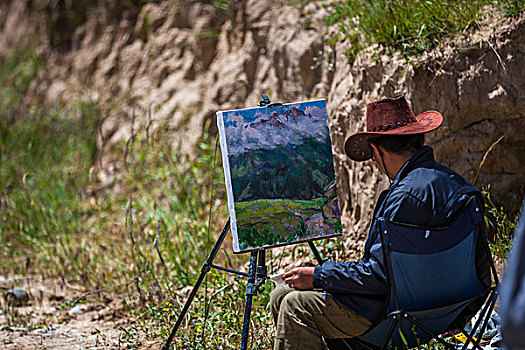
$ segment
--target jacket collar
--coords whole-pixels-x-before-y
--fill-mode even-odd
[[[389,195],[402,179],[404,179],[410,171],[416,168],[421,166],[422,163],[429,162],[434,162],[433,149],[429,146],[424,146],[417,151],[412,156],[402,167],[398,172],[395,178],[390,187],[380,194],[374,215],[375,218],[383,216],[383,207],[386,199]]]
[[[422,146],[419,150],[415,152],[412,156],[401,168],[398,172],[395,178],[390,187],[391,188],[397,185],[398,182],[405,178],[408,173],[412,170],[420,166],[420,164],[430,161],[434,162],[434,158],[433,149],[429,146]]]

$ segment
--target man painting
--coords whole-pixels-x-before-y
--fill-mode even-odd
[[[327,262],[320,266],[295,268],[282,275],[287,285],[275,289],[271,295],[271,308],[276,326],[275,349],[325,349],[326,345],[323,338],[347,338],[361,335],[376,321],[381,318],[387,295],[388,286],[379,233],[378,218],[385,218],[393,221],[425,226],[439,226],[444,224],[450,216],[460,205],[466,194],[480,196],[476,188],[461,176],[435,161],[432,148],[424,145],[424,134],[438,128],[444,119],[438,111],[428,111],[415,116],[403,95],[373,102],[367,105],[367,131],[352,135],[345,141],[345,154],[354,161],[374,160],[380,169],[391,181],[391,186],[380,195],[376,205],[363,257],[360,261],[338,262]],[[490,283],[490,276],[481,276],[484,283]]]

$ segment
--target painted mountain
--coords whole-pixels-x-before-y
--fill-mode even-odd
[[[244,252],[259,248],[296,243],[308,240],[328,237],[340,234],[341,230],[340,218],[327,113],[325,99],[298,103],[288,104],[276,109],[269,109],[265,107],[217,112],[228,198],[235,252]]]

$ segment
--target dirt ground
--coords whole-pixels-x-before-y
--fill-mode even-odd
[[[132,323],[122,311],[121,302],[117,296],[102,291],[87,295],[84,288],[68,284],[60,280],[37,277],[9,278],[0,276],[0,291],[3,297],[0,303],[0,349],[15,349],[19,350],[32,349],[137,349],[160,348],[162,344],[144,341],[134,329]],[[13,307],[7,304],[6,293],[13,288],[19,288],[25,290],[29,295],[29,300],[26,306]]]
[[[23,350],[44,349],[63,350],[78,349],[87,350],[110,349],[160,349],[163,345],[162,341],[145,339],[145,335],[135,329],[132,318],[124,312],[121,299],[117,294],[104,291],[94,291],[87,294],[85,288],[57,279],[47,279],[35,276],[27,277],[13,277],[7,278],[0,275],[0,350]],[[10,306],[7,301],[6,294],[14,288],[24,289],[30,298],[25,306]],[[500,260],[496,258],[496,266],[500,279],[505,268]]]

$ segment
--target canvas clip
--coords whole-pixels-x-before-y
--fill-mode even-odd
[[[271,103],[271,101],[268,96],[269,95],[264,94],[260,96],[262,97],[262,99],[259,103],[260,108],[261,107],[265,107],[268,109],[273,109],[282,107],[283,104],[281,103]]]

